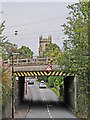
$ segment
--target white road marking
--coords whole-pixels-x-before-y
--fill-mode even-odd
[[[40,90],[41,95],[42,99],[42,100],[46,102],[46,97],[45,96],[42,90]],[[50,107],[53,105],[49,105],[46,103],[47,104],[46,107],[47,105],[47,110],[50,117],[51,118],[53,118],[51,114],[49,108]],[[51,119],[53,120],[55,119]]]
[[[48,106],[47,109],[48,110],[49,110]]]
[[[50,111],[49,113],[50,118],[51,116]]]
[[[47,110],[49,114],[50,118],[52,118],[52,116],[49,109],[49,105],[47,105]],[[54,119],[53,118],[53,120],[54,120]]]
[[[48,114],[50,112],[48,109]]]

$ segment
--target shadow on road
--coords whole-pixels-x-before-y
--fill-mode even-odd
[[[64,103],[65,102],[60,101],[56,102],[57,101],[40,101],[42,100],[34,101],[26,99],[24,99],[19,106],[19,108],[20,114],[19,112],[15,118],[19,118],[18,119],[20,118],[24,118],[24,120],[53,120],[49,118],[41,118],[43,119],[39,118],[40,119],[34,118],[28,118],[30,119],[24,117],[27,116],[29,110],[33,108],[33,109],[38,110],[42,109],[42,110],[46,109],[47,105],[51,110],[53,109],[57,109],[58,110],[63,109],[61,110],[66,110],[70,111]],[[72,118],[66,118],[68,119],[60,118],[54,118],[54,120],[78,120],[80,119]]]
[[[36,108],[38,108],[43,107],[48,105],[50,107],[55,107],[64,109],[65,108],[66,109],[67,108],[65,104],[63,103],[65,102],[58,101],[60,102],[52,101],[43,101],[37,100],[39,101],[34,101],[30,102],[33,103],[30,105]]]
[[[70,109],[65,105],[63,101],[57,101],[59,102],[53,101],[40,101],[42,100],[35,101],[24,99],[20,105],[21,109],[23,106],[23,109],[26,109],[27,106],[29,109],[33,107],[35,109],[39,109],[37,110],[42,109],[43,109],[47,107],[47,106],[52,109],[53,107],[53,109],[56,108],[57,110],[62,109],[62,110],[66,110],[70,111]]]

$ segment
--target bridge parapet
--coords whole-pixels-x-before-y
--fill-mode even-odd
[[[15,66],[14,68],[14,72],[21,71],[46,71],[47,65],[36,65],[38,66],[34,65],[36,66]],[[60,70],[60,67],[57,65],[52,65],[52,70]]]
[[[13,59],[13,64],[18,66],[22,66],[26,65],[24,66],[28,65],[30,66],[39,65],[46,65],[50,64],[55,65],[57,64],[56,57],[52,57],[52,61],[50,57],[42,57],[44,58],[37,56],[33,56],[33,57],[19,58],[15,58]],[[9,59],[7,60],[2,63],[7,64],[11,65],[12,61],[11,59]]]

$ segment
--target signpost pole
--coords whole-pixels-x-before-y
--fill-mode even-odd
[[[12,56],[12,118],[14,118],[14,86],[13,73],[13,54]]]

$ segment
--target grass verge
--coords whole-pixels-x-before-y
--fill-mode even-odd
[[[56,93],[59,98],[59,91],[58,91],[53,87],[51,88],[50,89]]]

